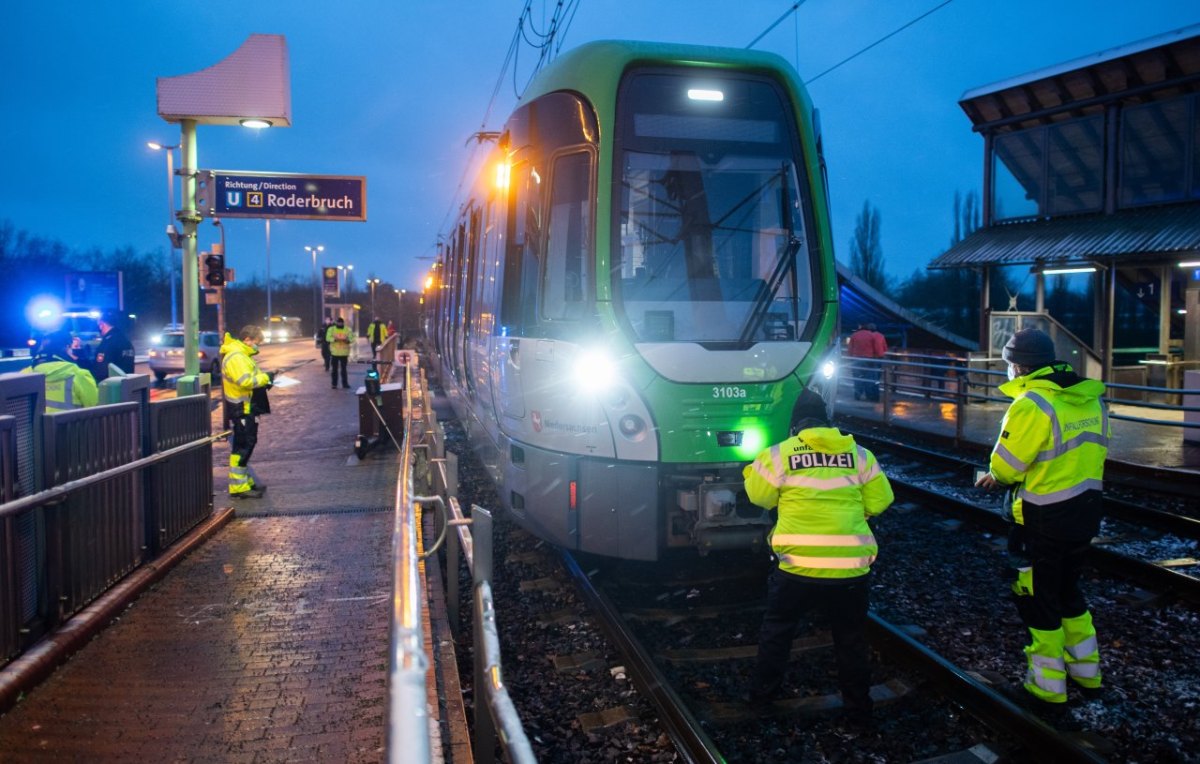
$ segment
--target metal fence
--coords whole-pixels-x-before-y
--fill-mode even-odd
[[[424,379],[414,387],[415,363],[404,367],[406,424],[393,541],[396,573],[394,579],[388,743],[388,761],[395,764],[431,761],[429,720],[426,712],[425,676],[427,667],[420,616],[421,596],[418,573],[422,560],[415,549],[417,505],[440,507],[444,522],[442,533],[423,557],[435,554],[445,539],[448,613],[452,628],[458,630],[460,553],[464,558],[473,580],[474,613],[473,624],[475,706],[473,760],[485,764],[494,762],[497,741],[507,761],[529,764],[537,761],[503,681],[495,606],[491,590],[492,558],[491,513],[473,505],[471,519],[464,518],[456,497],[457,471],[453,454],[445,454],[444,443],[430,404]],[[431,495],[414,495],[414,480]]]
[[[872,399],[882,402],[882,417],[886,423],[893,416],[892,404],[901,399],[921,399],[933,403],[951,404],[954,408],[955,437],[962,440],[966,406],[992,402],[1006,404],[1012,400],[996,389],[1007,380],[1003,362],[990,358],[972,358],[901,353],[890,353],[883,359],[845,358],[839,383],[853,385],[857,397],[865,389],[872,391]],[[1176,412],[1182,415],[1178,420],[1157,418],[1131,413],[1109,413],[1112,419],[1183,430],[1200,428],[1200,421],[1188,421],[1190,415],[1200,412],[1200,406],[1169,403],[1173,396],[1187,397],[1200,395],[1200,390],[1111,383],[1105,383],[1109,394],[1102,399],[1107,403],[1154,411]]]
[[[5,489],[0,514],[0,663],[14,656],[60,622],[76,612],[212,512],[212,437],[207,394],[149,403],[138,380],[124,380],[120,386],[133,400],[49,414],[43,414],[44,376],[24,373],[0,376],[0,400],[6,416],[0,417],[0,454]]]

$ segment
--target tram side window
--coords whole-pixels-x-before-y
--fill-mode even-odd
[[[586,151],[559,156],[554,162],[552,170],[543,292],[543,317],[549,320],[576,320],[586,316],[591,290],[588,253],[592,239],[591,222],[591,155]]]
[[[538,283],[541,256],[539,248],[541,240],[540,193],[541,176],[531,161],[513,166],[512,175],[512,192],[510,196],[510,229],[514,232],[508,243],[502,286],[501,321],[507,334],[528,335],[537,323]]]

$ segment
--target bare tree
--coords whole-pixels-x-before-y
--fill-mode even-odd
[[[883,253],[880,240],[881,236],[880,212],[870,204],[869,200],[865,200],[862,212],[858,215],[853,236],[850,243],[851,255],[851,269],[854,274],[871,286],[882,291],[887,288],[887,278],[884,270]]]

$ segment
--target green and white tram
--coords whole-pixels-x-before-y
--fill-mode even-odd
[[[572,549],[629,559],[654,559],[671,546],[709,550],[762,544],[769,521],[742,493],[741,470],[761,449],[786,437],[791,405],[802,387],[831,384],[838,298],[818,125],[812,105],[788,63],[773,54],[732,49],[608,41],[582,45],[539,73],[498,139],[492,158],[465,203],[437,266],[428,330],[444,387],[498,485],[501,499],[518,522],[545,539]]]

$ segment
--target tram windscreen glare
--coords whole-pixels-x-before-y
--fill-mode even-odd
[[[735,343],[796,340],[811,309],[811,277],[797,153],[793,116],[777,85],[764,79],[708,77],[698,86],[694,74],[644,73],[628,78],[620,93],[617,126],[619,193],[614,202],[616,244],[612,256],[614,298],[637,341]],[[721,93],[721,100],[688,98],[688,89],[701,86],[705,93]]]

